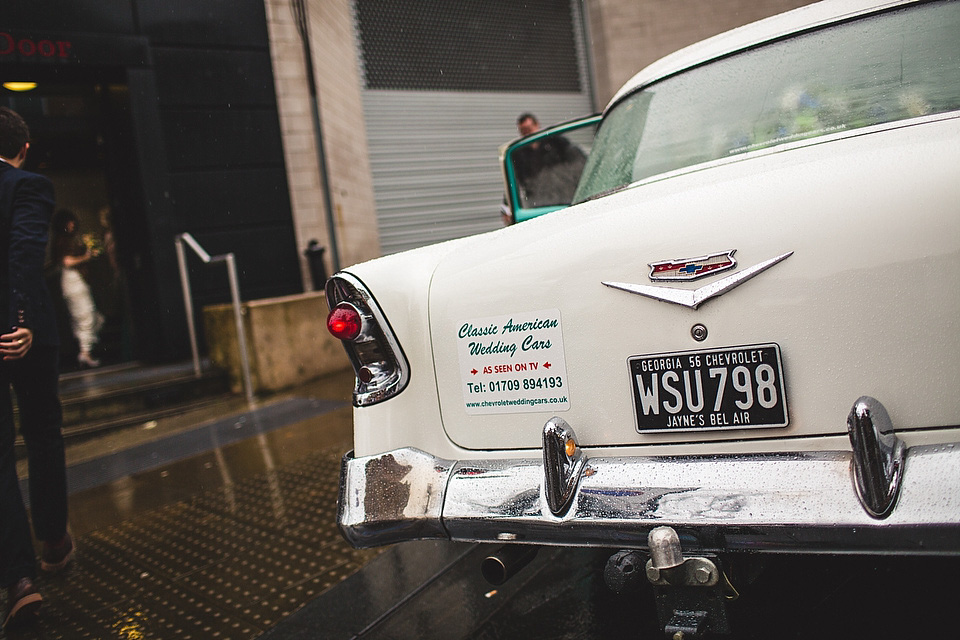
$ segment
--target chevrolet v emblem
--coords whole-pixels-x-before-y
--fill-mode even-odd
[[[730,275],[712,283],[693,290],[664,286],[654,286],[615,282],[601,282],[605,286],[626,291],[665,302],[673,303],[695,309],[709,299],[722,295],[776,264],[793,255],[791,251]]]

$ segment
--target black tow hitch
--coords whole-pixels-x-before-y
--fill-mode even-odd
[[[730,630],[727,616],[726,603],[737,598],[738,594],[723,571],[716,557],[707,555],[684,558],[677,533],[671,527],[658,527],[648,534],[649,559],[636,550],[621,550],[607,561],[604,578],[609,588],[618,593],[630,591],[645,579],[653,585],[660,624],[664,628],[665,636],[673,640],[683,640],[687,638],[701,638],[708,634],[729,634]]]

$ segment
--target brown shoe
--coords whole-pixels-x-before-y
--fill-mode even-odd
[[[76,549],[71,535],[67,533],[60,542],[54,545],[44,542],[41,552],[41,569],[48,572],[57,572],[63,569],[73,560]]]
[[[5,629],[35,620],[43,599],[30,578],[24,577],[15,584],[7,589],[8,609],[2,627]]]

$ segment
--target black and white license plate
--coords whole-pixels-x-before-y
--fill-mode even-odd
[[[628,359],[628,364],[639,432],[661,432],[667,430],[701,430],[782,427],[789,423],[779,345],[767,344],[634,356]]]

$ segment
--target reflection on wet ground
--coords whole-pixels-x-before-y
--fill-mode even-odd
[[[79,549],[75,564],[61,576],[39,578],[45,600],[40,623],[30,628],[0,634],[0,638],[256,638],[311,599],[343,580],[376,554],[352,549],[337,533],[335,518],[340,456],[351,446],[350,378],[337,376],[262,403],[258,410],[217,415],[210,407],[203,414],[179,416],[68,447],[68,475],[71,488],[70,521]]]
[[[621,594],[608,589],[603,577],[607,559],[616,549],[542,547],[534,560],[505,583],[494,587],[480,577],[480,561],[498,546],[422,540],[394,545],[266,633],[260,640],[312,640],[319,637],[358,640],[404,640],[415,638],[454,640],[661,640],[675,636],[663,633],[658,608],[676,600],[641,577]],[[927,637],[952,637],[945,615],[957,607],[957,591],[943,580],[960,570],[960,558],[889,556],[786,556],[773,554],[756,557],[750,554],[729,559],[737,564],[727,567],[741,597],[724,601],[731,635],[707,632],[696,637],[748,640],[790,639],[847,640],[854,638],[881,640]]]
[[[0,635],[0,639],[221,639],[306,640],[315,638],[511,640],[661,638],[655,589],[642,579],[634,592],[615,594],[602,582],[606,560],[616,549],[571,549],[547,547],[505,584],[493,587],[480,576],[480,561],[494,546],[434,541],[398,544],[379,552],[354,550],[340,537],[335,524],[339,463],[351,440],[350,378],[334,377],[265,403],[255,414],[243,410],[245,405],[211,408],[70,445],[71,519],[79,550],[76,563],[62,575],[39,580],[45,599],[41,621],[31,628]],[[741,597],[728,605],[733,638],[898,638],[943,635],[945,617],[956,606],[956,592],[943,577],[960,573],[960,557],[748,556],[728,559],[748,566],[732,573]]]

